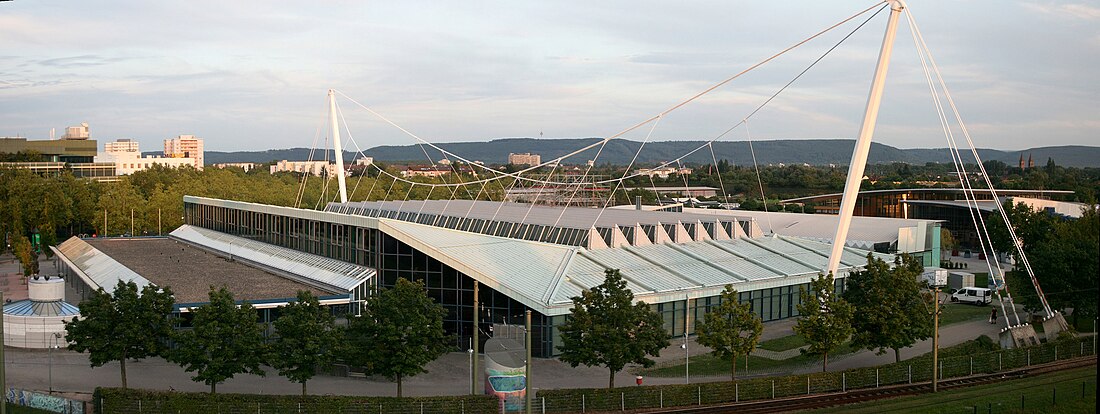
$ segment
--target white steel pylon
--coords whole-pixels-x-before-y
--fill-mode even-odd
[[[826,271],[838,278],[837,271],[854,211],[855,203],[863,176],[880,105],[897,29],[897,24],[900,14],[906,8],[902,0],[889,0],[890,14],[868,100],[859,136],[854,149],[839,210],[839,219]]]
[[[328,95],[330,110],[330,118],[331,128],[334,144],[336,167],[336,176],[338,183],[340,202],[347,203],[347,195],[345,179],[345,172],[342,155],[342,147],[340,137],[335,97],[335,91],[329,88]]]

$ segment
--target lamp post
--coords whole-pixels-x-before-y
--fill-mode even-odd
[[[685,383],[690,383],[690,379],[689,362],[690,364],[689,355],[689,351],[687,339],[687,335],[685,332],[684,338],[684,342],[680,347],[685,350]]]
[[[61,339],[61,334],[55,331],[52,336],[52,343],[49,349],[49,361],[48,375],[49,377],[48,392],[52,396],[52,358],[53,350],[57,348],[57,339]]]
[[[470,382],[471,394],[475,394],[476,387],[474,379],[475,378],[474,371],[474,365],[473,361],[474,351],[472,345],[472,337],[470,341],[470,346],[467,351],[469,358],[469,366],[471,371]]]

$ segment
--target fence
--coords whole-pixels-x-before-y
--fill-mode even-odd
[[[46,394],[13,388],[9,388],[5,394],[6,400],[11,404],[29,407],[62,414],[84,414],[84,402]]]
[[[911,360],[883,366],[855,369],[839,372],[827,372],[767,378],[758,378],[729,382],[630,387],[610,389],[560,389],[539,391],[533,402],[535,413],[576,413],[620,411],[725,403],[837,392],[927,381],[932,379],[931,357],[923,356]],[[1032,365],[1096,354],[1092,338],[1052,342],[1033,347],[959,356],[940,358],[938,375],[942,380],[1016,369]]]
[[[500,412],[498,399],[489,396],[409,397],[404,398],[386,397],[316,396],[282,396],[270,395],[189,393],[135,390],[125,390],[114,388],[98,388],[93,399],[98,413],[173,413],[266,414],[302,413],[307,414],[333,413],[356,414],[467,414]]]

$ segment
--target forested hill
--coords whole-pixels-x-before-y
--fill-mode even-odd
[[[595,138],[560,139],[507,138],[483,142],[440,143],[439,146],[474,161],[489,163],[505,163],[509,153],[521,153],[528,152],[540,154],[544,161],[563,155],[599,141]],[[832,164],[845,165],[849,162],[855,140],[841,139],[814,139],[810,140],[788,140],[758,141],[753,143],[758,163],[763,165],[780,163],[821,165]],[[1017,165],[1021,155],[1026,159],[1031,156],[1037,166],[1044,166],[1049,158],[1061,166],[1100,167],[1100,146],[1052,146],[1034,148],[1021,151],[1007,151],[988,149],[977,150],[983,161],[998,160],[1013,166]],[[928,162],[951,163],[950,152],[944,148],[920,149],[902,149],[873,142],[868,161],[873,164],[900,162],[921,165]],[[206,151],[206,164],[229,162],[269,162],[275,160],[306,160],[309,155],[309,148],[294,148],[264,151],[234,152]],[[703,145],[703,141],[666,141],[647,143],[637,162],[647,164],[672,160]],[[401,146],[380,146],[368,149],[365,153],[379,161],[400,161],[427,162],[423,150],[417,145]],[[630,163],[641,142],[616,139],[609,142],[600,155],[599,162],[623,165]],[[752,164],[752,153],[747,142],[714,142],[714,155],[719,159],[725,159],[736,165]],[[711,163],[711,153],[706,147],[681,160],[690,163]],[[597,147],[573,157],[567,163],[581,164],[594,157]],[[436,162],[444,157],[439,151],[428,148],[428,153]],[[965,160],[973,162],[968,150],[962,153]],[[345,160],[351,160],[354,154],[345,154]],[[318,152],[315,159],[324,157]]]

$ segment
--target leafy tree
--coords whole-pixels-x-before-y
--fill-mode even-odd
[[[21,233],[11,236],[12,250],[16,258],[20,261],[23,271],[24,278],[37,274],[39,270],[38,257],[31,244],[30,240]]]
[[[945,228],[941,228],[941,248],[945,250],[953,250],[958,247],[958,241],[954,237],[951,232],[951,231]]]
[[[834,278],[831,273],[827,275],[821,274],[810,282],[811,290],[800,289],[801,303],[797,305],[800,316],[793,330],[807,341],[809,347],[802,352],[813,355],[822,355],[823,359],[822,371],[827,370],[828,354],[846,341],[853,332],[851,323],[852,317],[852,307],[842,298],[835,294]]]
[[[929,338],[932,333],[931,319],[927,317],[926,303],[930,301],[921,294],[921,283],[917,280],[923,272],[923,266],[919,259],[904,253],[896,259],[892,269],[884,260],[874,258],[869,252],[865,270],[852,272],[846,280],[846,289],[842,297],[852,306],[853,346],[874,350],[879,356],[891,348],[894,352],[896,362],[900,362],[900,348],[909,347],[918,341]]]
[[[1096,315],[1097,304],[1096,288],[1098,255],[1097,248],[1100,231],[1100,221],[1095,210],[1085,209],[1081,217],[1076,219],[1060,218],[1042,211],[1033,210],[1024,203],[1013,205],[1006,203],[1004,208],[1021,242],[1022,247],[1045,297],[1052,308],[1059,309],[1072,308],[1075,325],[1081,315],[1087,318]],[[1042,307],[1029,275],[1019,268],[1009,273],[1008,280],[1015,299],[1029,311],[1041,311]],[[990,220],[990,237],[997,249],[1009,249],[1019,262],[1021,253],[1011,248],[1012,243],[1003,220]]]
[[[1025,253],[1033,250],[1035,246],[1043,244],[1048,240],[1055,219],[1045,212],[1032,210],[1029,206],[1023,203],[1012,204],[1007,200],[1002,207],[1012,225]],[[1009,252],[1020,262],[1019,252],[1012,241],[1011,236],[1003,219],[997,215],[989,219],[986,223],[994,249],[1001,252]]]
[[[443,318],[448,311],[428,297],[422,283],[399,278],[394,288],[378,291],[367,299],[361,316],[350,318],[347,331],[348,361],[354,365],[361,366],[369,373],[383,376],[397,383],[397,395],[402,397],[402,382],[404,378],[427,372],[423,367],[449,350],[448,341],[443,328]]]
[[[81,315],[66,324],[66,338],[70,350],[89,353],[89,361],[92,367],[98,367],[113,361],[119,361],[123,388],[127,388],[126,361],[165,355],[167,341],[173,330],[168,317],[173,311],[174,300],[170,288],[161,289],[151,285],[144,286],[140,291],[134,281],[124,282],[120,280],[110,295],[101,288],[79,306]]]
[[[649,367],[655,362],[647,356],[657,356],[661,350],[669,345],[668,333],[663,329],[663,319],[644,302],[632,303],[634,297],[618,269],[606,269],[604,283],[584,291],[581,296],[573,297],[573,308],[565,323],[559,328],[562,342],[560,359],[574,367],[582,364],[588,366],[603,365],[609,369],[609,388],[613,388],[615,374],[623,369],[626,364],[634,363]]]
[[[1050,230],[1051,235],[1046,242],[1035,246],[1033,250],[1027,252],[1035,274],[1051,307],[1057,309],[1071,308],[1073,324],[1092,318],[1097,315],[1097,298],[1098,274],[1100,274],[1100,253],[1097,249],[1100,244],[1100,217],[1096,210],[1087,210],[1079,219],[1054,222]]]
[[[698,343],[711,348],[713,356],[731,360],[731,380],[736,380],[736,361],[739,356],[748,354],[755,348],[763,329],[762,322],[760,318],[752,313],[750,303],[738,303],[738,292],[730,285],[726,285],[720,296],[721,301],[720,305],[706,313],[703,322],[698,325]]]
[[[334,318],[328,310],[321,307],[317,298],[307,291],[298,291],[297,301],[280,308],[281,315],[274,323],[276,335],[270,345],[270,363],[280,374],[292,381],[301,383],[303,396],[307,393],[306,382],[316,375],[317,367],[330,365],[336,357],[336,351],[340,343],[340,333],[335,326]]]
[[[200,381],[211,386],[211,394],[216,393],[216,385],[241,373],[248,373],[264,377],[265,373],[259,366],[265,362],[265,349],[261,326],[257,322],[257,312],[248,302],[237,306],[231,293],[224,287],[217,289],[211,287],[208,303],[192,310],[193,314],[192,329],[180,332],[176,339],[178,347],[171,355],[171,359],[182,366],[186,372],[195,372],[192,381]]]

